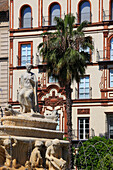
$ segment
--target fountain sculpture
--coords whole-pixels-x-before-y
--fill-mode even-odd
[[[67,150],[68,142],[62,140],[63,138],[63,132],[59,131],[56,131],[57,121],[57,112],[53,112],[48,117],[47,113],[45,116],[40,114],[39,112],[37,96],[37,83],[35,74],[31,72],[31,64],[26,65],[27,72],[21,76],[21,86],[19,94],[20,111],[13,110],[12,106],[10,105],[7,106],[4,111],[5,112],[5,116],[1,118],[2,125],[0,127],[0,166],[2,170],[3,168],[10,169],[20,169],[25,170],[23,169],[29,170],[36,169],[36,170],[40,169],[59,170],[64,170],[68,169],[68,163]]]

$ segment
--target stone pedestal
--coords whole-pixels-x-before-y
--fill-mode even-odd
[[[23,170],[26,168],[29,170],[33,169],[33,165],[35,170],[51,169],[50,168],[46,166],[46,153],[48,148],[50,147],[50,153],[51,151],[52,146],[54,152],[54,141],[53,143],[51,142],[55,140],[53,139],[57,139],[57,140],[60,145],[60,151],[62,151],[61,159],[60,159],[56,157],[55,160],[59,159],[58,161],[61,165],[64,163],[66,164],[67,159],[68,161],[68,155],[67,151],[68,141],[63,141],[63,132],[59,131],[56,130],[57,123],[55,120],[45,117],[42,115],[38,114],[24,113],[19,113],[21,114],[14,115],[4,116],[1,120],[1,121],[3,125],[0,126],[0,149],[3,150],[4,156],[0,152],[0,156],[4,158],[5,156],[9,162],[5,160],[2,161],[0,166],[2,166],[1,169],[6,169],[16,170],[17,168],[15,167],[19,167],[18,169]],[[33,162],[36,158],[36,168]],[[60,168],[61,170],[65,169],[66,170],[66,168]],[[56,143],[55,147],[59,147]],[[54,166],[53,168],[52,166],[53,170],[55,170]],[[40,158],[38,162],[38,157]],[[42,165],[40,165],[42,160]],[[58,153],[59,155],[59,150]]]
[[[53,138],[63,139],[63,132],[57,131],[56,130],[57,122],[51,119],[48,119],[46,118],[42,115],[35,114],[31,114],[25,113],[27,114],[22,114],[15,116],[6,116],[1,119],[3,126],[0,126],[0,134],[1,136],[5,135],[12,136],[18,136],[31,137],[40,138],[55,139]]]

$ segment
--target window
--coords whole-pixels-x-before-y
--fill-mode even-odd
[[[110,69],[110,87],[113,87],[113,69]]]
[[[113,37],[110,42],[110,60],[113,60]]]
[[[79,118],[79,140],[82,140],[90,138],[89,137],[89,118]]]
[[[86,49],[82,49],[80,46],[79,51],[80,52],[82,52],[83,51],[89,54],[90,54],[90,48],[88,46]]]
[[[56,17],[60,17],[60,8],[59,4],[55,3],[51,5],[50,10],[50,25],[56,25],[56,21],[53,19]]]
[[[109,124],[109,138],[113,139],[113,116],[111,119],[110,117]]]
[[[56,130],[59,131],[60,129],[60,117],[58,117]]]
[[[111,138],[112,140],[113,138],[113,115],[109,114],[107,115],[108,125],[108,132],[107,137]]]
[[[54,78],[53,78],[52,74],[50,77],[49,75],[49,83],[58,83],[58,80]]]
[[[79,99],[85,99],[90,97],[89,92],[89,76],[87,76],[85,77],[80,79],[79,88]]]
[[[80,10],[79,19],[80,24],[81,23],[86,20],[87,20],[89,23],[91,19],[90,8],[90,3],[87,1],[83,2],[80,4],[79,12]]]
[[[30,28],[32,25],[32,21],[31,12],[31,8],[28,6],[24,6],[21,10],[21,24],[20,24],[22,28]]]
[[[27,63],[31,63],[32,65],[32,42],[24,42],[26,43],[23,42],[21,43],[19,43],[19,49],[18,64],[20,66],[26,66]]]

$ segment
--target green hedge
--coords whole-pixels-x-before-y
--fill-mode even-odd
[[[109,139],[107,139],[104,137],[93,137],[93,138],[86,141],[80,144],[79,149],[78,147],[78,152],[75,156],[75,165],[76,165],[78,169],[85,169],[89,170],[94,169],[92,170],[100,169],[100,170],[104,168],[106,170],[105,168],[109,167],[109,163],[111,167],[108,169],[113,169],[113,140]]]

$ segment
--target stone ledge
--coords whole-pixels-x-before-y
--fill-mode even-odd
[[[59,131],[46,129],[36,128],[27,127],[11,126],[0,126],[0,135],[3,136],[5,135],[8,136],[6,135],[11,136],[22,136],[27,137],[42,138],[55,139],[55,138],[59,139],[63,139],[63,132]]]
[[[5,126],[13,126],[28,127],[41,128],[46,129],[50,129],[55,130],[57,125],[57,122],[53,120],[45,118],[32,117],[28,116],[7,116],[2,118],[1,117],[1,121],[4,127]]]

